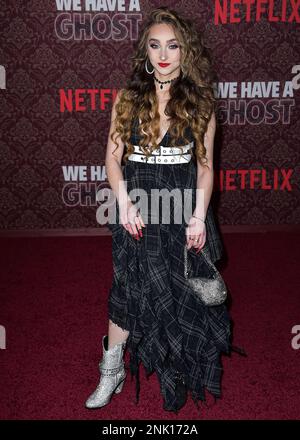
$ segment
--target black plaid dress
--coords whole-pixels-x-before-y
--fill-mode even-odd
[[[184,275],[184,263],[183,252],[186,241],[185,229],[187,225],[184,221],[179,225],[174,222],[153,224],[145,222],[146,227],[142,229],[143,237],[137,242],[118,222],[118,207],[116,202],[117,224],[108,224],[112,232],[113,280],[109,295],[109,318],[120,327],[129,331],[127,344],[130,354],[130,369],[132,378],[136,376],[136,403],[138,403],[140,387],[139,374],[140,360],[146,369],[147,377],[155,371],[159,380],[164,409],[176,412],[184,403],[189,389],[197,408],[199,399],[205,401],[205,388],[216,398],[221,397],[220,384],[222,369],[220,358],[221,352],[229,353],[232,348],[230,344],[230,318],[225,305],[206,307],[195,298],[187,285]],[[123,171],[128,193],[133,189],[141,188],[149,194],[152,188],[171,190],[175,188],[196,188],[197,167],[192,159],[190,162],[177,164],[157,164],[128,161],[125,165]],[[215,223],[211,205],[209,205],[206,218],[206,246],[213,262],[221,258],[223,249],[222,242]],[[188,251],[191,276],[204,276],[208,269],[202,257],[192,248]],[[131,142],[138,146],[140,140],[136,123],[133,127]],[[168,147],[170,137],[168,131],[159,145]],[[171,210],[171,220],[177,208],[174,203]],[[189,140],[193,140],[192,132],[188,130]],[[195,207],[195,191],[191,202]]]

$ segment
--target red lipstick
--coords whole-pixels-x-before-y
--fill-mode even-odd
[[[157,64],[161,67],[166,67],[170,65],[170,63],[159,63]]]

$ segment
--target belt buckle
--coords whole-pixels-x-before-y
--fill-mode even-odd
[[[156,164],[157,162],[157,157],[161,155],[161,148],[163,147],[159,146],[159,149],[157,149],[154,151],[158,153],[157,154],[153,154],[148,158],[147,156],[146,161],[147,163],[149,158],[150,161],[150,158],[154,158],[151,161],[151,162]]]
[[[145,156],[146,160],[146,163],[150,162],[151,163],[156,163],[156,157],[155,155],[151,155],[148,157],[149,156]]]
[[[153,155],[153,159],[154,157],[153,162],[154,163],[156,164],[157,162],[157,157],[160,155],[156,154],[158,155]]]
[[[161,153],[162,147],[160,144],[159,147],[156,151],[157,151],[157,154],[155,156],[155,162],[156,164],[157,157],[161,156]]]

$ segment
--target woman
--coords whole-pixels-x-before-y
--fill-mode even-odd
[[[133,71],[127,87],[119,92],[113,106],[111,124],[106,156],[106,167],[109,183],[117,199],[117,223],[111,222],[114,275],[109,298],[109,333],[102,338],[103,357],[100,365],[101,379],[96,389],[86,402],[87,408],[98,408],[107,404],[114,393],[121,392],[126,376],[123,357],[126,343],[130,353],[130,369],[132,377],[136,375],[136,403],[139,397],[139,361],[143,363],[148,375],[155,371],[159,380],[164,403],[163,409],[177,412],[186,402],[187,392],[191,391],[194,402],[198,405],[198,400],[205,400],[205,388],[215,396],[220,398],[221,352],[230,353],[230,319],[225,306],[206,307],[193,297],[184,278],[184,246],[187,245],[191,276],[205,276],[206,267],[200,251],[205,245],[213,262],[221,257],[223,248],[215,223],[210,202],[213,186],[213,147],[216,124],[210,58],[192,22],[182,18],[174,11],[161,7],[153,11],[144,26],[135,51]],[[169,208],[170,220],[165,223],[160,208],[154,207],[150,194],[153,189],[171,191],[175,189],[182,195],[186,189],[192,190],[189,197],[175,197]],[[129,194],[133,189],[143,195],[143,207],[137,207]],[[190,212],[189,219],[175,222],[175,215],[185,210]],[[125,146],[127,147],[123,175],[121,165]],[[166,206],[166,199],[162,199],[162,207]]]

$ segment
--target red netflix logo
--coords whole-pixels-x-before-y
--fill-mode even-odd
[[[270,22],[283,22],[292,23],[290,22],[300,23],[300,16],[299,12],[300,6],[300,0],[283,0],[276,2],[272,0],[216,0],[215,5],[214,23],[216,24],[239,23],[243,21],[248,22],[258,22],[265,18]]]
[[[60,110],[62,113],[67,111],[70,112],[85,112],[89,110],[95,111],[99,109],[103,111],[107,108],[107,104],[115,100],[118,90],[116,89],[76,89],[74,92],[72,89],[64,90],[62,89],[59,91],[60,95]]]
[[[269,190],[292,191],[290,178],[294,169],[275,169],[268,172],[264,169],[243,169],[231,170],[220,170],[219,175],[215,174],[215,179],[220,181],[216,182],[217,189],[221,191],[250,190],[258,189],[263,190]]]

